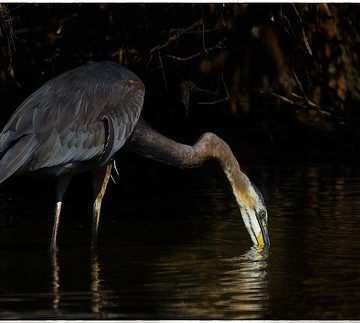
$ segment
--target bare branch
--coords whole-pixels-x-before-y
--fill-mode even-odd
[[[293,92],[289,94],[297,99],[305,101],[309,106],[319,108],[321,108],[307,98],[304,98],[295,93],[294,94]]]
[[[304,42],[309,53],[312,57],[312,51],[307,39],[305,32],[304,25],[301,17],[294,3],[292,3],[292,5],[297,16],[300,22],[302,30],[302,34]]]
[[[199,27],[203,24],[202,19],[200,19],[193,24],[183,29],[178,30],[176,33],[168,38],[168,41],[161,45],[158,45],[154,47],[150,50],[150,55],[154,55],[154,53],[163,49],[167,47],[172,43],[179,39],[183,34],[187,32],[195,29]]]
[[[163,64],[161,54],[159,50],[158,55],[158,56],[160,64],[161,69],[164,82],[164,86],[166,90],[168,88],[167,85],[167,81],[165,75],[164,65]]]
[[[298,95],[294,93],[290,93],[301,101],[298,103],[290,99],[276,93],[272,92],[268,92],[271,96],[275,97],[280,100],[289,104],[298,107],[296,108],[301,108],[307,110],[315,111],[327,117],[332,117],[332,114],[326,111],[325,111],[319,106],[307,99],[305,99]]]
[[[226,97],[215,101],[205,102],[199,102],[196,104],[203,105],[210,105],[217,104],[223,102],[228,101],[230,96],[225,82],[223,73],[222,71],[221,76],[222,80],[224,88],[225,88],[226,94],[227,95]]]
[[[220,29],[218,28],[211,28],[213,29],[197,30],[193,30],[183,31],[183,34],[193,34],[208,33],[212,32],[217,31]],[[182,29],[172,29],[172,31],[176,31],[178,32],[184,30]]]
[[[202,40],[203,48],[206,54],[208,54],[208,52],[206,48],[205,41],[205,32],[204,34],[205,26],[204,22],[203,20],[202,27]]]
[[[208,47],[206,52],[200,52],[187,57],[180,57],[172,55],[168,55],[167,53],[166,57],[176,60],[181,61],[188,61],[196,58],[201,56],[205,54],[209,54],[209,52],[211,52],[215,50],[225,50],[226,48],[219,45],[214,46],[209,48]]]
[[[12,63],[12,54],[15,49],[14,40],[14,36],[12,24],[12,20],[13,20],[7,8],[4,4],[0,4],[0,36],[1,36],[6,40],[8,49],[9,57],[9,64],[8,69],[10,70]]]
[[[298,78],[293,65],[292,64],[292,69],[293,75],[297,83],[300,88],[301,92],[302,92],[305,99],[308,100],[307,94],[306,93],[299,79]]]

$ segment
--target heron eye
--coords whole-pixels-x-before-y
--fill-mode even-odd
[[[258,217],[262,220],[265,220],[266,216],[266,211],[262,210],[261,210],[258,215],[260,216]]]

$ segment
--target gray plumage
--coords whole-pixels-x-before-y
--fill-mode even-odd
[[[57,176],[70,171],[78,171],[89,168],[96,163],[106,164],[125,143],[133,131],[140,116],[144,97],[144,86],[138,77],[126,68],[112,62],[101,62],[93,64],[82,66],[62,74],[46,83],[23,102],[12,116],[0,135],[0,183],[10,176],[15,172],[34,171],[40,171],[52,174]]]

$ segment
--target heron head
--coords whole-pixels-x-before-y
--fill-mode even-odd
[[[269,236],[268,231],[268,216],[267,211],[263,197],[261,193],[255,185],[249,181],[247,186],[241,190],[236,190],[235,194],[245,226],[254,244],[260,247],[269,246],[270,244]]]

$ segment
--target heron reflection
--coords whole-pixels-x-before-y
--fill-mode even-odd
[[[52,307],[55,312],[58,312],[59,308],[60,300],[60,291],[59,293],[60,285],[60,267],[58,263],[58,258],[56,253],[52,253],[50,256],[51,258],[52,278],[52,286],[53,296]]]
[[[238,313],[236,318],[243,319],[258,319],[262,318],[268,307],[269,294],[268,287],[268,277],[267,272],[269,253],[268,248],[263,248],[253,247],[239,257],[227,258],[221,260],[226,263],[232,268],[224,272],[220,280],[221,293],[227,294],[229,298],[225,301],[229,312]]]
[[[101,266],[98,261],[98,257],[96,253],[92,251],[90,258],[90,278],[91,278],[89,291],[84,293],[83,297],[90,299],[91,303],[91,310],[93,314],[94,312],[96,318],[103,319],[107,318],[104,308],[106,305],[110,304],[107,298],[107,292],[103,290],[102,284],[103,280],[101,278]],[[59,262],[57,253],[51,253],[50,258],[51,265],[52,271],[52,293],[53,297],[52,302],[52,308],[56,315],[59,313],[61,306],[61,301],[66,299],[67,294],[71,296],[74,293],[67,293],[61,292],[61,268]],[[79,295],[80,293],[76,293]]]
[[[91,294],[92,302],[91,304],[92,312],[100,314],[100,317],[104,319],[106,318],[106,314],[104,311],[105,306],[109,305],[106,295],[107,294],[103,289],[102,283],[104,279],[101,279],[101,266],[98,261],[98,257],[97,253],[93,252],[91,254]]]

